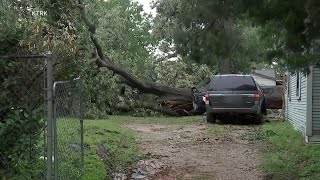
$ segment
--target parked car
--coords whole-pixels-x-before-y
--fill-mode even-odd
[[[213,123],[217,122],[215,121],[226,115],[234,114],[239,115],[249,115],[254,118],[255,122],[261,122],[262,118],[262,114],[266,113],[265,105],[264,96],[259,86],[255,81],[252,76],[248,75],[234,74],[228,75],[217,75],[213,78],[209,84],[209,88],[205,95],[206,112],[207,118],[207,122]]]

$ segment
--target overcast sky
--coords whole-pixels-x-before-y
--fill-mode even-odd
[[[153,11],[150,6],[150,3],[153,1],[151,0],[135,0],[138,2],[143,5],[144,11],[149,14],[150,13],[154,14],[152,15],[155,16],[155,12],[156,12],[153,8]]]
[[[150,5],[150,3],[154,0],[134,0],[136,1],[143,5],[143,8],[145,12],[149,14],[150,12],[153,16],[154,18],[156,15],[156,10],[151,8]],[[158,50],[160,49],[158,47],[154,52],[155,55],[165,55],[162,51]],[[174,57],[169,60],[172,61],[173,61],[177,59],[178,58]]]

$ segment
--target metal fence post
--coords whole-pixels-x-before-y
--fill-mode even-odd
[[[47,89],[46,87],[47,93],[47,119],[48,117],[47,122],[47,180],[51,180],[53,175],[52,171],[53,157],[52,159],[53,139],[53,60],[52,53],[49,51],[46,56],[47,66]]]
[[[53,91],[54,105],[53,126],[54,148],[53,147],[54,151],[53,153],[54,159],[54,180],[58,180],[58,160],[59,162],[58,155],[57,138],[58,138],[57,129],[57,111],[56,113],[57,104],[55,100],[56,94],[56,81],[53,86]]]
[[[84,99],[83,94],[81,90],[81,88],[79,88],[80,90],[80,118],[80,129],[81,141],[80,145],[81,143],[81,155],[82,171],[83,174],[84,170],[84,129],[83,125],[84,117],[84,109],[83,107],[84,103],[83,105]],[[80,79],[80,86],[82,86],[82,82]]]

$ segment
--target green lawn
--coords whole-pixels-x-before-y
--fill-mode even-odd
[[[57,118],[57,145],[58,149],[57,154],[58,152],[56,159],[58,163],[58,179],[79,179],[82,173],[81,152],[81,147],[80,124],[80,120],[75,118]]]
[[[293,127],[287,122],[274,122],[272,123],[264,124],[262,127],[262,132],[263,132],[268,143],[264,153],[264,159],[262,165],[267,174],[270,179],[309,179],[311,180],[320,179],[320,145],[309,145],[305,143],[302,133],[293,129]]]
[[[84,179],[92,180],[99,179],[106,179],[108,173],[108,169],[114,169],[118,172],[126,173],[126,171],[133,167],[138,160],[139,156],[139,151],[137,145],[135,141],[135,133],[128,129],[123,128],[112,120],[108,119],[109,120],[85,120],[85,135],[84,140],[86,144],[90,145],[90,149],[85,151],[85,170]],[[106,159],[102,160],[98,155],[98,149],[102,146],[104,147],[108,155]]]

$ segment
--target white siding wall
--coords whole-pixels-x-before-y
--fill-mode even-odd
[[[314,68],[313,71],[313,78],[312,98],[313,98],[312,105],[312,135],[320,135],[320,68]],[[320,139],[317,140],[320,141]]]
[[[303,132],[305,135],[306,129],[307,115],[306,111],[307,105],[307,77],[302,74],[304,73],[300,73],[301,79],[300,84],[301,82],[301,98],[297,97],[296,94],[297,78],[296,74],[289,74],[289,78],[288,82],[290,87],[289,88],[289,93],[290,97],[288,98],[287,105],[287,115],[288,120],[293,124],[294,128],[299,130]]]
[[[274,80],[269,79],[253,74],[251,74],[257,83],[261,86],[276,86],[276,81]]]

